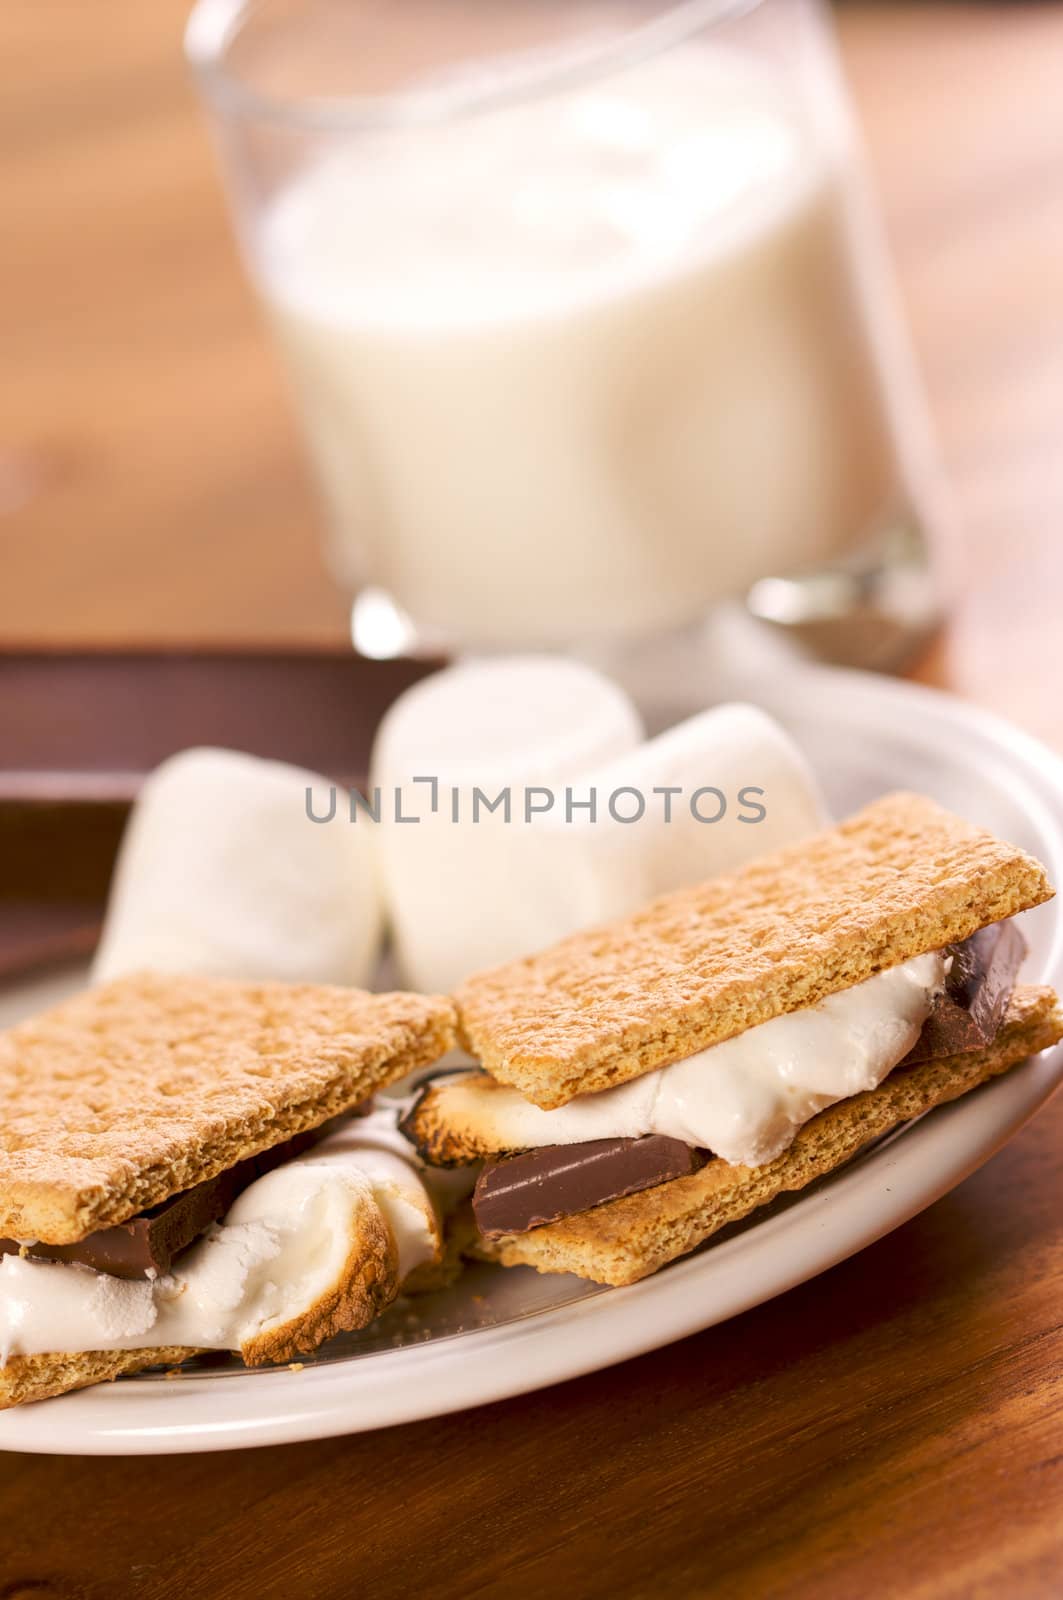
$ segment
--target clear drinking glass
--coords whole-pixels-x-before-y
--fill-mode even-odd
[[[698,627],[719,602],[744,595],[753,610],[851,659],[893,649],[934,617],[924,544],[926,461],[924,427],[857,159],[827,16],[814,0],[640,0],[200,0],[189,25],[187,47],[210,110],[242,246],[287,365],[327,512],[329,560],[354,597],[354,642],[373,655],[403,649],[639,648]]]

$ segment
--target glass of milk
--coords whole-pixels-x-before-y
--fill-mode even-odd
[[[827,23],[814,0],[692,0],[680,5],[587,0],[199,0],[187,44],[209,104],[243,248],[286,363],[325,506],[330,564],[355,597],[354,641],[371,655],[406,649],[623,648],[696,630],[718,603],[746,595],[759,612],[787,625],[839,621],[866,641],[860,608],[900,574],[907,630],[926,616],[920,506],[925,504],[925,449],[908,364],[858,170]]]

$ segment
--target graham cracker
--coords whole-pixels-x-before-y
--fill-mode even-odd
[[[936,950],[1053,896],[1042,866],[1028,855],[916,794],[896,793],[878,800],[840,825],[753,861],[734,872],[659,898],[634,915],[574,935],[544,951],[470,978],[455,993],[463,1042],[489,1072],[547,1110],[679,1060],[786,1012],[805,1007],[924,952]]]
[[[1048,987],[1016,987],[996,1039],[983,1049],[896,1070],[877,1088],[840,1102],[807,1122],[784,1153],[763,1167],[739,1167],[715,1159],[692,1176],[676,1179],[532,1231],[495,1240],[480,1240],[476,1253],[510,1266],[529,1265],[544,1273],[571,1273],[617,1287],[636,1282],[690,1251],[727,1224],[737,1221],[786,1192],[799,1190],[853,1158],[867,1143],[934,1107],[954,1099],[1063,1038],[1063,1022],[1055,993]]]
[[[158,1365],[176,1366],[197,1354],[198,1350],[181,1347],[162,1347],[154,1349],[110,1352],[100,1351],[69,1354],[43,1354],[14,1356],[0,1370],[0,1411],[20,1404],[43,1400]]]
[[[439,1059],[454,1043],[455,1015],[449,999],[411,994],[376,994],[337,987],[240,982],[149,973],[125,977],[77,996],[43,1016],[0,1035],[0,1236],[58,1244],[76,1242],[97,1229],[111,1226],[357,1104],[386,1084]]]

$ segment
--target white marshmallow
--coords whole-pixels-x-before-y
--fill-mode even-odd
[[[306,789],[313,786],[316,809],[328,809],[328,785],[320,775],[227,750],[190,749],[164,762],[146,781],[126,830],[93,974],[99,982],[142,968],[256,980],[314,981],[363,986],[369,982],[380,949],[382,914],[371,845],[365,826],[317,825],[307,817]]]
[[[413,987],[450,990],[471,973],[542,947],[580,928],[629,913],[659,893],[705,879],[815,831],[827,818],[813,776],[800,753],[780,727],[755,707],[736,704],[701,713],[649,742],[640,743],[637,715],[620,691],[585,666],[520,657],[453,668],[419,685],[392,707],[378,737],[371,776],[384,819],[378,833],[383,877],[403,976]],[[511,791],[511,820],[484,809],[472,821],[474,788],[492,798],[507,784]],[[527,823],[524,810],[525,788],[540,785],[552,792],[552,805]],[[408,825],[394,821],[395,789],[401,787],[403,812],[421,819]],[[412,782],[415,778],[438,779],[435,813],[429,784]],[[584,803],[593,789],[597,800],[593,820]],[[639,821],[617,821],[641,807]]]
[[[456,665],[414,686],[389,711],[378,734],[372,759],[371,786],[380,789],[382,819],[377,841],[399,964],[406,981],[421,990],[447,990],[474,970],[551,942],[572,928],[606,914],[594,876],[566,877],[567,850],[558,850],[556,830],[523,823],[524,788],[532,785],[557,789],[575,773],[608,763],[636,747],[644,733],[634,705],[618,688],[586,665],[551,657],[518,657]],[[472,821],[475,787],[492,800],[507,785],[512,789],[513,820],[480,808],[479,821]],[[394,821],[394,789],[401,788],[404,814],[420,816],[416,825]],[[437,810],[431,811],[431,787],[411,781],[417,777],[438,779]]]
[[[0,1256],[0,1365],[16,1354],[172,1347],[240,1349],[253,1339],[287,1326],[313,1329],[350,1278],[352,1254],[372,1251],[363,1233],[366,1216],[376,1214],[391,1235],[400,1283],[419,1267],[438,1260],[442,1246],[439,1220],[431,1195],[419,1178],[415,1158],[398,1154],[402,1137],[387,1130],[387,1116],[352,1122],[308,1152],[263,1175],[240,1194],[222,1221],[208,1229],[163,1278],[123,1281],[78,1265]]]
[[[591,835],[579,853],[585,871],[597,881],[597,897],[614,901],[613,915],[623,915],[657,895],[728,872],[753,858],[798,841],[826,825],[830,820],[812,770],[796,745],[772,718],[751,704],[731,703],[697,714],[601,768],[583,776],[575,787],[578,800],[593,788],[597,795],[597,818],[592,824],[586,811],[574,810],[577,831]],[[636,790],[638,795],[618,794],[614,810],[624,816],[634,816],[641,796],[646,810],[637,822],[617,822],[608,801],[619,790]],[[658,791],[667,789],[682,791],[668,796]]]
[[[946,960],[940,951],[919,956],[809,1006],[771,1019],[688,1057],[604,1091],[580,1095],[554,1110],[541,1110],[512,1087],[499,1085],[481,1074],[443,1079],[437,1087],[437,1112],[453,1127],[471,1129],[486,1147],[503,1150],[660,1134],[712,1152],[729,1164],[755,1166],[771,1161],[789,1147],[798,1129],[824,1108],[879,1085],[915,1043],[946,978]]]

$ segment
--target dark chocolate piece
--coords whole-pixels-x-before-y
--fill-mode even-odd
[[[952,966],[946,982],[946,992],[937,999],[918,1040],[900,1065],[908,1066],[981,1048],[993,1040],[1000,1024],[1020,966],[1026,954],[1026,942],[1012,919],[986,926],[961,943],[948,947],[946,953],[952,956]]]
[[[488,1163],[478,1177],[473,1197],[473,1210],[480,1233],[487,1238],[526,1231],[697,1171],[711,1157],[679,1140],[657,1134],[638,1138],[610,1138],[570,1145],[541,1147],[501,1161]]]
[[[317,1128],[296,1135],[235,1165],[226,1171],[168,1199],[123,1224],[96,1231],[79,1242],[63,1245],[31,1243],[25,1250],[29,1258],[81,1264],[107,1275],[129,1280],[167,1274],[178,1255],[229,1209],[239,1194],[256,1179],[318,1143],[344,1119],[335,1118]],[[0,1239],[0,1254],[19,1254],[21,1247],[17,1240]]]
[[[97,1231],[78,1242],[66,1245],[30,1244],[26,1252],[30,1258],[82,1264],[104,1274],[125,1279],[143,1279],[151,1272],[166,1275],[175,1257],[227,1210],[241,1189],[256,1177],[254,1172],[244,1176],[241,1165],[182,1193],[123,1224]],[[18,1252],[19,1245],[13,1240],[0,1240],[0,1253]]]

